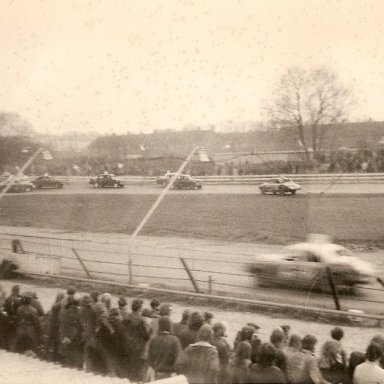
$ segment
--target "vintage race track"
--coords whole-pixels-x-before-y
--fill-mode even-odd
[[[185,271],[181,269],[179,257],[185,257],[189,262],[202,286],[207,289],[209,275],[214,281],[214,290],[232,294],[250,295],[254,298],[333,308],[334,304],[329,296],[306,292],[254,288],[254,280],[244,274],[244,266],[260,253],[280,251],[280,247],[267,244],[288,243],[304,238],[307,232],[328,233],[345,244],[383,244],[384,238],[382,227],[384,220],[384,188],[379,184],[362,185],[358,184],[339,184],[320,197],[319,194],[329,186],[321,184],[304,187],[313,193],[301,193],[296,196],[260,196],[256,186],[205,186],[202,191],[170,191],[143,231],[141,240],[150,242],[139,246],[134,257],[136,282],[148,284],[161,284],[174,287],[190,287]],[[81,185],[70,185],[61,190],[34,191],[28,194],[6,195],[0,202],[0,224],[12,227],[31,227],[14,229],[33,234],[37,227],[44,228],[41,233],[54,232],[61,240],[47,240],[47,244],[33,243],[30,238],[23,241],[35,252],[67,254],[67,247],[60,249],[72,236],[83,239],[75,244],[98,276],[106,277],[105,273],[118,273],[123,280],[127,279],[126,266],[109,265],[92,262],[106,260],[126,263],[128,235],[134,230],[162,189],[156,186],[146,185],[127,186],[123,189],[96,189]],[[376,283],[357,297],[344,297],[342,301],[344,309],[357,309],[373,313],[381,313],[384,300],[384,290]],[[383,276],[384,253],[380,250],[363,256],[378,264],[378,275]],[[65,262],[67,268],[79,268],[72,255]],[[111,239],[118,239],[111,244],[101,246],[96,243],[101,239],[109,243]],[[2,240],[2,248],[9,248],[9,237]],[[89,237],[95,238],[95,244],[89,241],[84,239]],[[68,269],[67,273],[83,273]],[[88,232],[101,233],[95,236]]]

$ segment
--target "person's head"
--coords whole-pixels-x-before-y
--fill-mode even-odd
[[[283,331],[285,335],[285,339],[288,340],[290,335],[290,331],[291,327],[288,325],[281,325],[280,327]]]
[[[11,290],[12,294],[17,295],[21,294],[20,293],[20,286],[18,285],[14,285]]]
[[[336,340],[339,341],[343,338],[344,334],[343,330],[340,327],[336,327],[331,330],[331,337]]]
[[[158,309],[159,311],[160,302],[159,300],[155,298],[155,299],[152,300],[150,304],[150,305],[152,309],[157,311]]]
[[[317,341],[316,337],[312,335],[306,335],[302,340],[302,349],[308,350],[312,352],[314,352]]]
[[[248,341],[252,340],[253,336],[255,332],[255,328],[253,326],[245,325],[241,330],[239,335],[240,337],[240,341]]]
[[[159,309],[159,315],[162,316],[170,316],[171,312],[171,306],[167,304],[162,304]]]
[[[321,358],[329,362],[336,362],[338,357],[339,347],[337,340],[328,340],[322,345],[321,350]]]
[[[294,350],[299,351],[301,348],[301,340],[300,336],[296,334],[292,334],[290,337],[288,346],[290,347]]]
[[[105,306],[109,309],[111,306],[111,294],[107,293],[103,293],[101,296],[101,302],[105,304]]]
[[[121,320],[120,314],[118,309],[116,308],[112,308],[109,312],[109,319],[111,319],[113,321]]]
[[[121,296],[120,296],[118,300],[118,306],[121,308],[123,308],[127,306],[127,301],[125,297]]]
[[[194,331],[198,331],[203,324],[204,323],[204,319],[201,313],[199,312],[193,312],[190,317],[188,325],[189,329]]]
[[[144,308],[142,311],[141,315],[143,316],[141,317],[151,318],[152,316],[151,310],[148,308]]]
[[[89,307],[91,306],[93,302],[92,298],[88,295],[84,295],[81,300],[81,305],[84,307]]]
[[[169,316],[163,316],[159,318],[159,333],[164,332],[171,332],[172,330],[172,324],[171,320]]]
[[[99,293],[98,291],[92,291],[90,294],[90,296],[95,304],[96,303],[97,303],[99,299],[100,294]]]
[[[211,324],[212,322],[212,320],[214,316],[212,313],[208,312],[204,312],[204,322],[208,324]]]
[[[76,287],[74,285],[70,285],[69,287],[68,285],[67,291],[67,295],[70,296],[74,296],[76,292]]]
[[[69,297],[66,303],[65,308],[66,309],[75,308],[73,307],[78,307],[79,305],[79,301],[73,297]]]
[[[131,308],[133,312],[138,312],[142,310],[143,304],[143,300],[141,299],[135,299],[132,301]]]
[[[286,337],[284,332],[281,327],[276,327],[278,328],[274,328],[272,332],[270,337],[270,341],[274,346],[278,346],[282,344],[280,343],[283,343]]]
[[[237,360],[240,361],[251,358],[252,349],[251,344],[247,341],[241,341],[237,346],[235,351],[236,357]]]
[[[211,326],[207,324],[204,324],[200,327],[198,337],[200,342],[201,341],[209,342],[212,340],[213,332]]]
[[[185,309],[182,314],[182,316],[181,323],[186,324],[188,324],[188,322],[191,316],[191,312],[192,313],[190,309]]]
[[[366,353],[366,357],[368,361],[373,362],[380,359],[381,358],[383,353],[381,347],[377,344],[373,342],[371,342],[367,348]]]
[[[65,297],[65,294],[63,292],[59,292],[56,297],[56,303],[60,303]]]
[[[32,295],[28,292],[27,292],[22,295],[21,303],[25,305],[29,305],[31,304],[33,299]]]
[[[212,327],[213,332],[215,337],[224,337],[226,333],[226,328],[222,322],[216,322]]]
[[[272,366],[275,362],[278,355],[276,348],[272,343],[265,343],[260,346],[259,353],[259,359],[258,361],[261,366],[266,367]]]
[[[376,335],[372,338],[371,343],[373,343],[379,346],[384,353],[384,337],[380,335]]]

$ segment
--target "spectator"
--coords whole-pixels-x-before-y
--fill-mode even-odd
[[[79,302],[74,297],[69,297],[60,318],[59,329],[60,339],[59,354],[60,354],[62,363],[67,366],[81,368],[83,364],[81,340],[81,330]]]
[[[193,312],[191,315],[188,326],[188,329],[185,330],[181,332],[179,338],[183,349],[187,348],[190,344],[196,343],[198,340],[198,333],[200,328],[203,324],[204,323],[204,319],[201,313],[197,312]]]
[[[22,297],[20,294],[20,285],[14,285],[11,290],[11,295],[6,298],[4,305],[4,310],[8,317],[3,319],[4,348],[10,350],[15,339],[16,335],[16,314],[17,310],[21,304]]]
[[[313,382],[315,384],[327,384],[328,382],[323,378],[319,369],[317,363],[316,359],[314,355],[315,347],[317,340],[314,335],[306,335],[302,340],[302,347],[301,351],[293,356],[290,360],[290,366],[288,380],[291,384],[296,384],[309,383]]]
[[[49,312],[49,318],[48,339],[48,343],[50,348],[52,361],[58,361],[59,358],[58,351],[60,343],[60,318],[61,304],[65,296],[64,293],[57,293],[56,300]]]
[[[152,312],[149,313],[149,316],[153,319],[150,323],[150,327],[151,337],[154,337],[158,335],[159,325],[159,317],[166,316],[170,316],[171,314],[171,306],[167,304],[162,304],[159,309],[159,316],[152,316]]]
[[[346,353],[343,348],[341,341],[344,336],[344,334],[343,330],[339,327],[336,327],[331,330],[331,337],[337,342],[338,350],[338,354],[337,358],[340,363],[345,367],[347,366],[347,360]]]
[[[152,300],[150,304],[151,308],[151,317],[155,318],[156,317],[160,317],[160,313],[159,315],[160,310],[159,308],[161,303],[160,302],[159,300],[155,298],[155,299]]]
[[[108,293],[103,293],[101,296],[100,300],[106,307],[108,314],[111,309],[111,295]]]
[[[123,378],[127,376],[126,365],[130,365],[128,360],[130,356],[128,337],[117,308],[112,308],[109,312],[108,320],[113,329],[113,334],[103,323],[101,326],[97,336],[104,353],[106,368],[106,372],[109,376]]]
[[[212,313],[208,312],[204,312],[203,317],[204,315],[204,323],[207,324],[212,325],[212,321],[214,316]]]
[[[286,345],[286,335],[282,328],[278,327],[274,329],[273,330],[270,337],[270,341],[276,349],[277,356],[276,357],[275,364],[283,373],[286,378],[287,376],[287,372],[286,359],[285,355],[283,351]]]
[[[353,376],[353,384],[369,384],[373,383],[378,384],[384,384],[384,371],[381,367],[379,363],[383,353],[381,348],[378,344],[372,343],[368,346],[366,353],[366,357],[367,361],[361,364],[356,367]]]
[[[16,335],[14,343],[12,347],[12,351],[22,353],[28,350],[32,350],[34,353],[38,353],[38,348],[41,344],[42,334],[40,319],[36,309],[31,304],[33,299],[31,295],[27,293],[22,295],[21,303],[16,312]]]
[[[180,338],[180,334],[184,331],[188,329],[188,324],[191,314],[191,310],[189,309],[185,309],[182,314],[182,318],[180,322],[178,323],[173,324],[173,332],[176,337]]]
[[[164,316],[159,319],[159,334],[152,339],[149,344],[148,362],[155,372],[155,380],[160,380],[171,376],[171,374],[175,372],[175,364],[182,350],[179,339],[171,333],[172,329],[172,324],[169,316]]]
[[[318,364],[323,377],[328,381],[338,383],[347,381],[347,376],[346,367],[341,359],[340,352],[340,346],[338,340],[327,340],[323,345],[321,349],[321,355]]]
[[[128,378],[132,381],[142,381],[145,375],[146,355],[145,357],[146,349],[146,345],[149,339],[150,335],[145,322],[141,316],[143,304],[143,300],[139,299],[132,300],[131,306],[132,312],[129,314],[124,322],[128,335],[131,348],[131,357],[128,370],[130,374]]]
[[[234,356],[230,358],[228,369],[229,382],[236,383],[240,384],[249,383],[249,378],[251,362],[251,357],[252,347],[248,341],[243,341],[238,343]]]
[[[217,348],[219,358],[220,368],[220,372],[218,378],[218,383],[224,384],[228,382],[228,365],[231,348],[226,339],[225,340],[226,334],[226,327],[220,322],[214,324],[212,328],[213,330],[213,336],[211,344]]]
[[[203,324],[198,333],[198,342],[189,345],[181,354],[176,364],[176,372],[186,376],[189,384],[204,384],[209,383],[216,384],[219,371],[219,361],[217,348],[210,344],[213,334],[211,327],[207,324]]]
[[[118,300],[118,308],[119,314],[123,321],[126,320],[127,316],[128,316],[127,301],[125,297],[121,296],[120,296]]]
[[[285,377],[281,370],[275,364],[278,357],[278,351],[273,344],[269,343],[263,343],[260,348],[258,363],[251,366],[250,373],[250,383],[273,383],[277,384],[282,383],[286,383]]]

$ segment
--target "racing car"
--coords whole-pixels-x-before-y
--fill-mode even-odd
[[[301,189],[300,185],[294,182],[290,179],[282,177],[278,177],[278,178],[271,179],[270,181],[263,183],[259,185],[259,188],[262,194],[270,193],[275,194],[286,195],[284,194],[289,193],[293,195],[296,194],[296,191]]]
[[[176,179],[173,184],[172,189],[201,189],[202,185],[200,181],[191,177],[190,175],[181,175],[176,178]]]
[[[34,186],[32,183],[27,180],[20,179],[18,180],[11,181],[7,178],[3,178],[0,183],[0,192],[2,192],[7,186],[10,181],[12,183],[8,190],[7,189],[7,193],[18,193],[29,192],[33,190]]]
[[[325,292],[330,292],[330,287],[329,280],[327,274],[326,267],[330,268],[336,288],[341,289],[352,289],[360,284],[368,284],[374,281],[374,267],[368,262],[352,254],[344,247],[340,245],[326,242],[315,242],[309,241],[286,246],[282,254],[271,254],[258,257],[256,261],[251,264],[247,267],[248,271],[254,275],[259,286],[277,286],[294,288],[299,289],[303,288]]]
[[[45,188],[63,188],[63,182],[60,181],[48,175],[44,175],[38,177],[32,181],[32,183],[35,187],[36,188],[40,189]]]
[[[101,174],[94,178],[91,178],[89,182],[92,185],[96,188],[109,188],[107,187],[114,188],[123,188],[124,184],[122,180],[117,178],[116,178],[114,174],[110,174],[106,173],[105,174]]]

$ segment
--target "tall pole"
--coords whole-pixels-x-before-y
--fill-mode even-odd
[[[129,247],[128,268],[129,279],[129,283],[132,284],[133,273],[132,272],[132,265],[133,265],[131,256],[132,252],[131,247],[132,249],[132,244],[134,240],[152,215],[163,199],[166,194],[173,185],[178,176],[182,173],[184,169],[194,155],[197,148],[194,148],[187,157],[181,165],[177,171],[172,177],[162,192],[158,197],[154,203],[140,223],[135,230],[131,236],[130,241]]]
[[[0,195],[0,199],[4,196],[14,183],[14,181],[16,178],[18,176],[24,173],[24,172],[29,166],[37,157],[43,150],[43,148],[39,148],[28,160],[22,167],[15,176],[11,176],[5,188],[1,191]]]

